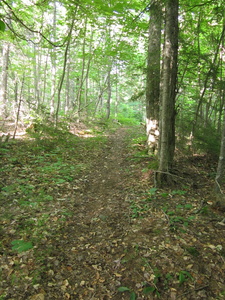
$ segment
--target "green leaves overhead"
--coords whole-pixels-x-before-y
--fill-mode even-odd
[[[23,100],[29,102],[28,107],[38,107],[38,101],[43,102],[47,109],[54,103],[53,94],[57,97],[57,85],[60,80],[64,61],[68,60],[65,70],[66,76],[62,88],[63,97],[61,108],[67,107],[64,99],[69,99],[69,110],[78,110],[86,113],[86,109],[93,114],[104,111],[109,83],[107,72],[111,69],[112,104],[116,106],[119,98],[123,104],[139,91],[145,91],[146,66],[149,18],[151,14],[151,4],[155,1],[125,0],[94,0],[72,1],[68,0],[50,1],[46,0],[24,1],[16,0],[12,1],[2,0],[0,4],[0,32],[8,31],[0,36],[6,41],[10,39],[13,51],[10,55],[10,60],[8,88],[14,90],[14,78],[20,78],[23,70],[22,65],[26,70],[26,78],[24,83]],[[222,31],[224,22],[224,5],[222,0],[203,1],[199,0],[181,0],[179,10],[179,65],[177,106],[180,108],[177,117],[185,130],[189,134],[196,115],[196,106],[204,117],[211,108],[210,117],[215,124],[220,118],[220,109],[222,105],[221,93],[216,94],[215,89],[222,90],[224,85],[224,60]],[[75,19],[67,56],[64,55],[71,23]],[[140,97],[136,100],[141,103],[140,110],[145,111],[143,102]],[[204,93],[201,105],[197,105],[202,93]],[[13,94],[8,93],[12,97],[8,103],[15,98]],[[51,72],[54,64],[55,71]],[[29,94],[36,89],[36,93]],[[163,49],[163,37],[161,43]],[[55,90],[52,84],[54,80]]]
[[[4,33],[5,29],[5,24],[1,19],[0,22],[0,31],[3,31]]]

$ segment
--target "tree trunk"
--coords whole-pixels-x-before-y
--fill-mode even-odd
[[[70,106],[70,88],[71,90],[70,83],[70,77],[71,65],[70,67],[71,63],[70,54],[69,55],[67,66],[67,70],[66,74],[67,72],[66,81],[66,90],[65,101],[64,112],[65,114],[68,113]]]
[[[151,5],[150,13],[149,32],[148,60],[147,61],[147,71],[146,94],[146,123],[147,143],[149,152],[154,154],[157,150],[158,146],[159,126],[159,107],[160,85],[160,69],[161,47],[161,21],[162,15],[161,6],[158,0]]]
[[[193,125],[193,135],[195,135],[196,128],[198,125],[198,121],[199,117],[202,107],[202,105],[204,101],[204,97],[207,90],[209,88],[209,84],[208,84],[211,78],[211,76],[214,66],[216,66],[217,58],[218,60],[219,53],[222,43],[224,39],[225,31],[225,26],[224,24],[223,28],[219,41],[217,48],[214,55],[213,62],[210,67],[206,75],[206,76],[203,87],[201,89],[200,96],[196,111],[195,115],[195,119]],[[211,90],[212,88],[212,86],[210,86]],[[200,82],[199,85],[200,87]],[[212,84],[211,82],[210,85]],[[200,56],[200,53],[199,54]]]
[[[58,94],[57,105],[55,115],[55,122],[57,126],[59,112],[61,100],[61,93],[64,80],[66,71],[67,60],[69,49],[72,33],[75,20],[74,18],[72,21],[72,22],[69,33],[67,38],[68,38],[64,55],[63,71],[62,72],[61,78],[59,83]],[[76,16],[76,13],[75,14]]]
[[[1,111],[4,117],[7,117],[7,92],[8,74],[8,69],[9,59],[10,47],[9,43],[5,43],[3,44],[2,57],[2,75],[0,89],[0,104],[2,108]]]
[[[163,64],[162,85],[161,98],[162,104],[160,120],[160,144],[159,167],[156,176],[156,185],[161,186],[165,184],[170,184],[171,180],[171,174],[169,173],[172,167],[173,160],[175,147],[175,114],[176,116],[175,107],[176,88],[177,82],[177,66],[178,44],[178,0],[167,0],[166,5],[165,39],[164,43]]]
[[[54,115],[55,109],[55,101],[56,83],[56,51],[54,47],[51,51],[50,55],[51,61],[51,95],[50,110],[50,114],[53,118]],[[56,2],[54,2],[53,22],[53,42],[57,41],[56,40],[56,17],[57,11]]]
[[[77,98],[76,102],[78,103],[78,114],[82,109],[81,110],[82,100],[82,94],[84,82],[85,71],[86,61],[86,45],[87,23],[87,18],[86,16],[84,28],[84,31],[83,36],[84,34],[82,49],[82,68],[81,75],[79,81],[79,87],[77,93]]]
[[[108,74],[107,90],[107,96],[106,111],[106,119],[109,119],[110,118],[111,110],[111,96],[112,92],[111,87],[111,67],[109,67]]]
[[[34,97],[36,106],[36,110],[38,110],[40,105],[40,97],[41,99],[40,92],[40,79],[41,81],[40,74],[41,76],[40,68],[41,64],[40,59],[39,47],[37,45],[33,45],[33,67],[34,85]]]
[[[224,174],[225,164],[225,107],[224,110],[224,115],[223,128],[222,132],[221,139],[220,153],[218,163],[217,172],[215,180],[216,182],[215,188],[215,192],[218,194],[222,194],[222,185],[224,182],[224,178],[225,172]]]

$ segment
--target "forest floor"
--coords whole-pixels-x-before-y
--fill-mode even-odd
[[[21,139],[0,144],[1,165],[0,182],[1,191],[0,196],[0,233],[1,237],[0,250],[0,299],[20,300],[83,299],[91,300],[150,299],[205,299],[209,300],[225,299],[225,247],[223,213],[215,209],[210,195],[213,188],[216,166],[216,162],[203,155],[178,156],[175,161],[175,184],[172,188],[162,190],[154,188],[154,170],[156,163],[155,157],[147,157],[143,140],[143,130],[139,128],[118,126],[116,130],[103,134],[93,134],[85,129],[80,134],[64,136],[60,139]]]

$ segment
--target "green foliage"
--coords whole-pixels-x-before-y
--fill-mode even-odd
[[[141,218],[147,213],[149,209],[149,205],[148,204],[138,203],[137,203],[134,201],[130,203],[130,208],[132,213],[131,216],[133,218]]]
[[[138,125],[143,119],[143,113],[140,109],[140,104],[136,102],[132,103],[123,103],[119,104],[117,108],[118,114],[117,118],[121,124],[126,125]]]
[[[188,191],[180,190],[173,190],[172,193],[172,195],[185,195],[187,192]]]
[[[171,230],[178,230],[182,232],[185,232],[185,229],[182,228],[185,227],[189,226],[189,225],[194,218],[194,216],[191,216],[187,218],[182,216],[171,216],[171,214],[167,214],[171,217],[169,218],[170,220],[170,226]]]
[[[27,242],[22,240],[15,240],[11,242],[12,246],[12,250],[14,250],[18,252],[19,253],[26,251],[27,251],[33,248],[33,244],[31,242]]]
[[[185,232],[185,228],[190,225],[191,222],[195,219],[195,215],[188,215],[184,212],[187,212],[193,209],[193,207],[191,203],[186,203],[184,204],[178,204],[174,210],[170,210],[167,206],[162,208],[164,209],[163,210],[166,215],[169,222],[170,229],[173,231],[180,230],[178,231]]]
[[[187,252],[193,256],[197,257],[201,254],[200,253],[197,249],[196,247],[192,246],[190,247],[188,247],[186,248]]]
[[[128,288],[126,287],[121,286],[121,287],[118,288],[118,292],[129,292],[130,296],[130,300],[135,300],[137,296],[136,296],[135,292],[134,292]]]
[[[197,129],[195,133],[195,147],[196,147],[204,152],[209,153],[213,155],[218,156],[220,149],[220,143],[221,137],[216,128],[209,124],[203,127],[201,126],[200,125]]]
[[[69,132],[69,127],[68,123],[64,122],[59,122],[56,127],[53,121],[45,120],[34,119],[32,123],[26,130],[26,131],[30,136],[31,137],[37,139],[35,140],[40,142],[40,141],[44,139],[63,140],[65,140],[69,138],[72,138],[72,136]]]
[[[187,271],[183,270],[179,272],[178,276],[179,284],[181,285],[185,282],[190,279],[193,279],[192,275]]]
[[[209,215],[209,207],[207,206],[203,206],[200,210],[200,214],[205,215]]]
[[[139,123],[137,119],[131,117],[129,118],[130,117],[125,117],[121,114],[119,114],[118,117],[118,121],[123,125],[131,125],[129,126],[134,125],[138,125],[138,123]]]
[[[130,289],[126,287],[121,286],[121,287],[118,288],[119,293],[120,292],[123,292],[130,291]]]
[[[1,19],[0,21],[0,31],[4,32],[5,30],[5,24]]]
[[[152,188],[149,190],[149,194],[152,196],[155,196],[157,191],[157,188]]]
[[[145,287],[143,290],[143,294],[146,295],[147,295],[156,291],[156,287],[152,286],[148,286],[149,287]]]

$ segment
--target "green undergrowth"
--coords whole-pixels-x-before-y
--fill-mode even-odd
[[[107,134],[101,134],[97,133],[88,138],[78,137],[62,131],[57,135],[54,130],[42,126],[29,134],[29,138],[22,140],[13,140],[1,145],[0,150],[1,159],[0,168],[1,172],[0,179],[0,220],[1,226],[0,233],[3,238],[0,243],[0,252],[12,259],[13,272],[9,274],[8,279],[12,285],[21,286],[26,282],[32,281],[32,285],[38,284],[41,280],[49,266],[46,266],[46,259],[55,255],[56,251],[61,251],[61,235],[65,226],[73,216],[77,199],[75,193],[82,193],[87,180],[87,174],[93,169],[93,165],[99,157],[102,157],[107,148]],[[19,256],[24,256],[28,251],[32,268],[29,277],[26,277],[26,267],[30,262],[21,263]],[[116,124],[117,128],[122,125]]]
[[[187,202],[185,195],[188,192],[184,190],[174,190],[170,192],[161,192],[156,189],[158,188],[152,188],[137,200],[130,200],[130,209],[131,213],[130,217],[133,219],[141,218],[141,219],[145,218],[155,209],[160,210],[164,215],[167,221],[169,227],[171,231],[180,231],[185,233],[188,226],[192,225],[192,221],[196,218],[197,208],[191,203]],[[171,207],[171,202],[179,203]],[[199,213],[204,213],[203,210]],[[177,202],[178,198],[180,200]]]
[[[9,274],[7,280],[11,285],[22,286],[27,282],[27,284],[38,285],[49,266],[46,266],[46,259],[55,255],[61,245],[61,236],[64,226],[73,215],[73,206],[76,205],[76,198],[73,193],[81,192],[86,181],[86,175],[92,167],[93,162],[100,155],[106,146],[108,139],[104,136],[94,136],[88,139],[80,138],[70,134],[55,136],[43,136],[39,133],[30,139],[12,141],[1,145],[0,152],[1,159],[0,168],[1,172],[0,179],[0,233],[2,237],[0,244],[0,251],[7,257],[11,257],[12,273]],[[27,277],[27,265],[32,264],[32,269]],[[21,262],[20,257],[25,257],[29,257],[29,261],[23,260]],[[2,263],[3,270],[7,264]]]
[[[34,138],[34,140],[17,140],[1,145],[0,152],[1,158],[0,199],[1,207],[0,209],[3,238],[0,245],[0,251],[6,253],[27,251],[33,248],[37,249],[39,244],[43,242],[46,238],[54,235],[63,225],[72,212],[64,204],[70,201],[74,191],[82,189],[82,186],[85,181],[85,175],[90,169],[92,165],[92,161],[102,152],[106,144],[107,139],[104,135],[85,139],[70,135],[66,135],[64,139],[42,137],[41,139]]]

